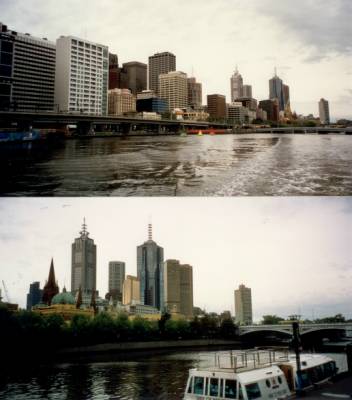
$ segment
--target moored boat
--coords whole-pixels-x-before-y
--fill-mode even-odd
[[[337,374],[336,362],[324,354],[302,354],[300,361],[300,371],[297,371],[296,356],[284,351],[271,350],[253,350],[226,356],[224,354],[216,356],[215,367],[202,369],[198,368],[190,370],[184,397],[184,400],[205,400],[238,399],[248,400],[257,399],[281,399],[290,398],[297,392],[312,389],[316,386],[322,384]]]

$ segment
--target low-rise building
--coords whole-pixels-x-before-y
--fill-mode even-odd
[[[122,115],[129,112],[136,112],[136,99],[129,89],[113,89],[108,91],[108,103],[109,115]]]

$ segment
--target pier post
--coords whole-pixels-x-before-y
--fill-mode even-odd
[[[351,375],[352,375],[352,344],[347,344],[346,347],[347,364],[348,368],[348,374]]]

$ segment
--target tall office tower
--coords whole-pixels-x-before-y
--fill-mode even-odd
[[[214,94],[210,95],[207,95],[207,111],[209,114],[210,118],[221,119],[226,118],[226,99],[224,95]]]
[[[109,294],[113,299],[114,301],[118,301],[122,302],[123,284],[125,280],[125,263],[120,261],[109,261],[109,284],[108,286],[109,290]]]
[[[188,95],[187,76],[184,72],[175,71],[159,75],[159,93],[161,98],[165,99],[168,103],[169,107],[169,111],[173,112],[172,111],[177,108],[186,108],[188,103]]]
[[[58,293],[59,293],[59,288],[57,282],[55,278],[55,274],[53,260],[52,258],[49,271],[48,280],[47,280],[43,290],[42,301],[44,303],[50,306],[52,298]]]
[[[140,282],[140,296],[142,304],[152,306],[162,311],[164,308],[164,293],[163,270],[163,265],[164,259],[163,248],[157,245],[152,239],[152,227],[150,223],[148,226],[148,240],[141,245],[137,247],[137,275]]]
[[[41,289],[40,288],[40,282],[34,282],[30,284],[29,292],[27,295],[27,302],[26,307],[27,311],[31,311],[32,307],[40,303],[42,299],[43,294],[43,290]]]
[[[108,91],[108,115],[122,115],[128,112],[136,112],[136,99],[135,95],[133,95],[129,89],[113,89]]]
[[[235,102],[237,98],[242,97],[243,95],[243,79],[240,73],[239,72],[237,66],[236,69],[230,80],[231,84],[231,102]]]
[[[198,82],[196,82],[196,78],[192,77],[188,78],[187,82],[188,86],[188,106],[192,108],[192,109],[199,110],[202,106],[202,84]]]
[[[53,111],[54,107],[55,58],[55,43],[51,42],[46,39],[37,38],[30,35],[8,30],[6,26],[0,23],[0,51],[1,55],[0,68],[0,109],[13,109],[19,111]]]
[[[108,47],[71,36],[61,36],[56,42],[55,102],[60,110],[90,113],[95,114],[107,114],[108,87],[109,63],[108,58]]]
[[[123,80],[124,80],[122,88],[127,88],[135,95],[147,89],[147,64],[139,62],[134,61],[132,62],[128,62],[123,64],[123,69],[124,75]]]
[[[123,283],[123,304],[126,305],[136,304],[140,303],[140,282],[138,278],[134,276],[127,275],[125,280]]]
[[[183,265],[177,260],[167,260],[164,264],[164,287],[165,309],[171,313],[179,313],[189,318],[193,317],[193,276],[192,267],[188,264]]]
[[[149,89],[154,91],[156,94],[160,94],[159,91],[159,74],[166,74],[172,71],[176,71],[176,59],[175,55],[169,52],[163,52],[161,53],[157,53],[149,57],[149,61],[148,65],[149,69]]]
[[[242,96],[239,97],[249,98],[252,98],[252,86],[250,85],[243,85],[242,92]]]
[[[118,63],[118,58],[117,54],[109,53],[109,83],[108,88],[109,90],[119,88],[121,88],[121,68],[119,68]]]
[[[319,114],[320,122],[323,124],[329,124],[330,122],[329,103],[328,101],[322,98],[321,98],[319,102]]]
[[[242,283],[234,293],[235,297],[235,318],[237,323],[241,325],[248,325],[252,324],[252,306],[251,289],[246,287]]]
[[[96,246],[93,239],[89,238],[89,234],[87,231],[87,226],[84,220],[80,234],[80,237],[75,239],[72,245],[71,291],[75,295],[81,286],[82,294],[88,295],[96,292]]]
[[[288,85],[284,84],[283,85],[283,96],[285,110],[289,105],[290,107],[290,90]]]
[[[284,111],[285,107],[284,99],[283,86],[283,81],[277,76],[276,69],[275,70],[275,74],[273,78],[269,80],[269,97],[271,100],[276,99],[278,100],[279,107],[279,111]]]

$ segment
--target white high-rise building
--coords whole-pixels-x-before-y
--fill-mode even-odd
[[[319,102],[319,116],[321,124],[329,124],[330,122],[329,103],[328,101],[322,98]]]
[[[107,114],[108,85],[108,47],[71,36],[61,36],[56,42],[56,65],[55,88],[55,102],[58,108],[62,111],[70,111],[97,114]]]
[[[183,108],[187,108],[188,102],[188,85],[187,74],[182,72],[177,71],[173,71],[168,73],[159,75],[159,89],[160,97],[168,101],[169,107],[169,111],[173,112],[172,111],[177,108],[181,109]]]
[[[236,101],[239,98],[243,96],[243,79],[236,66],[236,70],[232,76],[230,80],[231,82],[231,101],[232,103]]]
[[[237,324],[244,325],[248,325],[252,324],[252,304],[251,289],[246,287],[245,285],[241,284],[238,289],[234,291],[235,297],[235,319]]]

